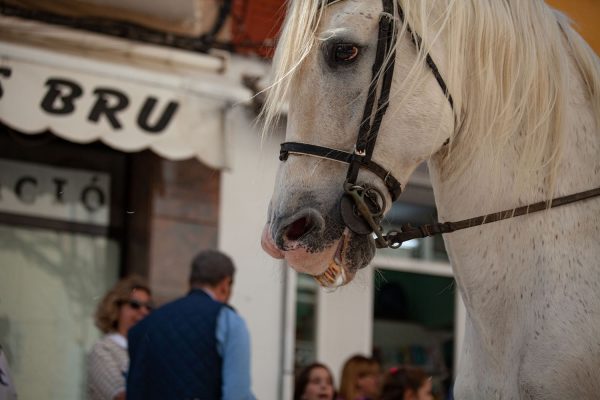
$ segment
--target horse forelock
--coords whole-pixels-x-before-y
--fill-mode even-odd
[[[282,109],[287,102],[291,84],[296,73],[304,60],[314,47],[316,40],[316,30],[321,17],[323,8],[320,1],[306,1],[290,0],[288,4],[288,10],[278,42],[273,60],[270,86],[266,89],[267,95],[265,103],[260,115],[263,120],[263,138],[279,120]]]

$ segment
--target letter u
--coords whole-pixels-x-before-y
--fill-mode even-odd
[[[148,97],[145,101],[137,119],[137,122],[140,128],[151,133],[158,133],[164,130],[173,117],[179,106],[178,102],[170,101],[164,109],[162,114],[156,123],[153,126],[149,121],[150,117],[158,101],[155,97]]]

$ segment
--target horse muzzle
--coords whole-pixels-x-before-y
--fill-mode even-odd
[[[275,219],[271,223],[267,223],[263,229],[261,240],[262,247],[271,256],[278,259],[284,259],[296,271],[313,276],[322,287],[329,288],[335,288],[350,282],[355,275],[346,261],[346,255],[354,235],[349,229],[337,224],[333,227],[326,227],[326,219],[315,209],[307,208],[297,212],[289,217]],[[336,231],[340,232],[334,237],[330,234]]]

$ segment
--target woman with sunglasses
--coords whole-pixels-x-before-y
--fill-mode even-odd
[[[89,400],[125,400],[126,375],[129,362],[127,348],[127,331],[144,317],[149,314],[152,308],[151,303],[151,292],[144,280],[138,277],[130,277],[121,280],[107,293],[98,305],[95,316],[95,324],[105,335],[95,343],[88,357],[87,374],[87,391]]]

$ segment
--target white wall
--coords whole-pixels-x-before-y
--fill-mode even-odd
[[[349,357],[358,353],[367,356],[371,356],[372,340],[373,312],[373,269],[369,266],[363,270],[359,271],[353,282],[346,286],[339,288],[334,293],[328,293],[321,289],[318,293],[317,340],[317,360],[329,366],[333,372],[335,384],[339,386],[341,371],[344,363]]]
[[[266,219],[268,203],[272,193],[276,170],[279,163],[278,155],[281,137],[270,137],[261,145],[260,137],[253,125],[253,115],[249,110],[239,107],[229,111],[229,135],[228,152],[231,169],[222,173],[220,202],[219,233],[219,248],[234,258],[237,267],[232,304],[245,319],[250,330],[252,345],[252,365],[253,391],[257,398],[263,400],[278,400],[282,335],[283,291],[284,276],[281,263],[269,257],[262,249],[260,243],[261,232]]]

